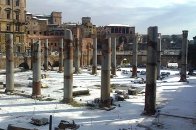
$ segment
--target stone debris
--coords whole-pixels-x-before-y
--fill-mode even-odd
[[[125,99],[129,99],[128,93],[127,93],[124,91],[116,90],[115,92],[116,94],[114,96],[116,101],[124,101]]]
[[[32,118],[30,123],[34,125],[39,126],[45,125],[49,123],[48,118],[42,118],[40,119]]]
[[[75,130],[79,129],[80,125],[75,124],[74,119],[71,124],[70,122],[63,120],[61,120],[61,121],[58,126],[58,127],[55,128],[55,130],[67,130],[68,129]]]
[[[137,95],[138,93],[136,89],[134,88],[129,88],[128,90],[128,94],[131,95]]]
[[[73,95],[75,98],[75,96],[88,95],[90,94],[89,90],[76,90],[78,91],[73,91]]]
[[[129,88],[128,89],[128,95],[135,95],[140,94],[144,92],[145,92],[145,88],[143,87],[131,87]]]
[[[41,74],[41,78],[43,79],[48,77],[47,76],[46,74]]]
[[[41,83],[41,88],[48,88],[48,85],[43,83]]]

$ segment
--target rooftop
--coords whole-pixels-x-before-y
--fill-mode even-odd
[[[130,27],[130,25],[126,24],[110,24],[106,26],[115,26],[126,27]]]

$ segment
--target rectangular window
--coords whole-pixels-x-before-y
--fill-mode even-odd
[[[15,26],[15,30],[19,32],[20,31],[20,27],[21,26],[17,25]]]
[[[122,31],[122,33],[125,34],[126,30],[123,26]]]
[[[15,12],[16,18],[16,20],[19,20],[19,12]]]
[[[16,6],[19,6],[19,0],[16,0]]]
[[[119,27],[119,33],[122,33],[122,27]]]
[[[20,37],[18,36],[16,36],[16,43],[20,43]]]
[[[126,30],[126,34],[129,34],[129,28],[127,26]]]
[[[8,5],[12,5],[11,4],[10,0],[6,0],[6,4]]]
[[[114,33],[114,27],[111,27],[111,33]]]
[[[11,12],[9,11],[7,11],[7,19],[11,19]]]
[[[119,28],[115,27],[115,33],[118,33],[118,29]]]
[[[11,24],[7,24],[6,29],[7,27],[7,31],[11,31]]]

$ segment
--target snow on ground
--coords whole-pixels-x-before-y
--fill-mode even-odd
[[[46,98],[55,99],[51,101],[47,101],[36,100],[16,95],[7,95],[3,93],[5,89],[1,89],[0,100],[0,128],[5,129],[7,128],[8,124],[12,124],[23,127],[30,128],[36,128],[40,130],[47,130],[50,125],[40,126],[35,126],[29,123],[32,117],[36,117],[39,118],[53,116],[53,127],[57,127],[60,121],[60,120],[75,121],[75,123],[80,125],[79,130],[116,130],[123,129],[144,130],[148,127],[154,130],[186,130],[196,130],[196,77],[190,76],[188,79],[189,83],[178,82],[179,78],[178,71],[162,70],[165,72],[170,72],[170,76],[161,81],[157,81],[157,108],[160,109],[159,123],[155,117],[142,116],[141,113],[143,112],[145,99],[144,94],[139,94],[135,96],[129,95],[130,99],[126,99],[126,101],[116,102],[117,106],[114,110],[107,111],[96,109],[89,109],[83,106],[75,107],[60,102],[63,98],[63,73],[58,73],[54,71],[42,72],[42,73],[47,75],[48,78],[42,79],[42,83],[47,84],[49,88],[42,88],[42,93]],[[101,81],[100,70],[97,76],[91,75],[89,71],[83,70],[82,74],[74,74],[73,85],[78,87],[73,90],[82,89],[89,89],[91,95],[75,97],[75,100],[80,103],[85,103],[100,97],[100,89]],[[24,72],[15,73],[15,89],[30,95],[32,92],[32,88],[27,86],[33,81],[28,79],[32,77],[32,71],[28,71]],[[111,84],[118,84],[122,86],[115,89],[127,91],[127,86],[142,87],[144,90],[145,84],[134,84],[133,81],[139,80],[137,79],[130,78],[131,74],[130,71],[128,71],[128,74],[124,74],[120,71],[117,71],[117,77],[111,78]],[[5,75],[0,75],[0,82],[5,82]],[[145,75],[140,75],[138,76],[145,79]],[[121,69],[124,70],[129,70],[126,68]],[[146,69],[138,69],[140,71]],[[157,124],[161,124],[160,126],[155,125]],[[112,96],[115,93],[111,93]]]

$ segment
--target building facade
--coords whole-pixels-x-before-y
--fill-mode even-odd
[[[96,34],[96,26],[92,24],[94,23],[91,22],[91,17],[82,17],[82,23],[80,27],[81,27],[82,31],[82,37],[85,38],[91,38],[92,35]]]
[[[13,33],[14,39],[14,52],[23,52],[25,48],[25,41],[26,43],[25,36],[26,36],[25,32],[26,18],[25,19],[26,11],[26,0],[0,0],[0,52],[5,52],[5,34],[8,33]]]
[[[50,39],[48,40],[49,50],[50,52],[57,51],[58,51],[60,40],[54,39],[53,39],[50,37],[57,36],[62,36],[64,35],[64,31],[60,26],[62,22],[62,13],[60,12],[53,12],[49,15],[38,15],[32,14],[28,12],[26,14],[26,20],[27,26],[26,24],[27,35],[26,39],[27,39],[26,49],[29,50],[32,43],[31,39],[28,37],[34,36],[32,37],[36,37],[37,35],[37,39],[33,39],[38,41],[38,37],[43,36],[49,36]],[[46,41],[46,39],[42,39],[41,42],[42,48],[44,48],[44,44]]]
[[[135,27],[132,27],[128,25],[116,24],[109,24],[109,25],[102,27],[98,27],[97,30],[98,44],[98,50],[101,46],[101,41],[102,37],[100,36],[105,35],[102,33],[105,33],[110,36],[112,37],[116,37],[116,47],[117,51],[125,51],[130,50],[130,48],[134,42],[135,32]]]

